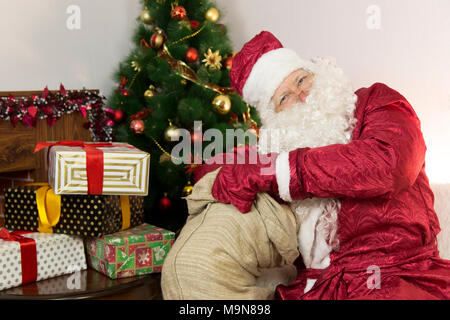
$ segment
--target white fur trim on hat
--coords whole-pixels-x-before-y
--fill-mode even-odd
[[[258,59],[248,77],[243,88],[243,97],[244,101],[258,109],[267,107],[274,93],[283,80],[293,72],[301,68],[309,69],[312,63],[311,61],[302,60],[294,51],[286,48],[280,48],[268,52],[264,54]]]

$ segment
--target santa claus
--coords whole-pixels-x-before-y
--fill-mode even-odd
[[[261,135],[258,144],[260,154],[266,154],[275,162],[274,170],[268,170],[267,162],[223,165],[214,183],[212,194],[220,202],[233,204],[242,213],[249,212],[257,192],[267,192],[275,198],[288,203],[297,216],[299,225],[298,242],[302,260],[296,281],[289,285],[280,285],[276,291],[280,299],[450,299],[450,262],[439,258],[436,241],[440,229],[438,220],[433,208],[434,199],[425,170],[425,145],[418,118],[412,107],[401,94],[380,82],[354,92],[350,82],[341,69],[328,59],[303,60],[292,50],[285,48],[271,33],[264,31],[249,41],[235,57],[230,74],[232,86],[247,103],[256,107],[262,120]],[[216,167],[205,165],[196,172],[196,180]]]

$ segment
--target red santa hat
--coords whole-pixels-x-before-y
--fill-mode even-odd
[[[274,93],[283,80],[294,71],[301,68],[306,69],[310,69],[312,62],[303,60],[292,50],[283,47],[280,41],[271,33],[267,31],[262,31],[243,46],[242,50],[234,57],[230,76],[231,86],[242,96],[244,101],[260,110],[269,106],[270,101]]]

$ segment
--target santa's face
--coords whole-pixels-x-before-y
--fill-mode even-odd
[[[355,104],[357,99],[350,82],[340,69],[324,60],[318,60],[308,69],[299,69],[290,74],[276,90],[268,106],[258,108],[262,123],[258,148],[261,153],[280,152],[287,152],[302,147],[308,147],[312,148],[339,143],[349,143],[356,120],[354,116]]]
[[[304,103],[311,89],[313,82],[314,74],[303,69],[298,69],[290,74],[280,85],[276,90],[273,96],[272,95],[272,100],[275,106],[275,112],[277,113],[284,110],[289,108],[296,104]]]

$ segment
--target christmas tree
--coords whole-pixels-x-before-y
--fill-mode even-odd
[[[134,37],[135,47],[125,60],[121,63],[115,75],[118,87],[108,100],[109,108],[114,110],[115,117],[114,136],[115,141],[127,142],[151,154],[150,176],[150,191],[145,200],[146,221],[153,224],[173,230],[177,230],[182,227],[187,216],[186,200],[182,198],[192,191],[192,171],[202,158],[202,154],[194,151],[194,143],[200,143],[202,151],[210,142],[203,141],[201,133],[210,128],[217,128],[226,140],[226,129],[239,129],[257,135],[259,122],[255,109],[243,102],[240,96],[230,88],[229,74],[234,54],[227,32],[226,26],[220,23],[220,13],[213,2],[204,0],[147,0],[142,2],[143,11],[137,19],[138,24]],[[191,134],[192,142],[191,154],[183,156],[183,164],[175,164],[171,150],[178,141],[172,141],[172,137],[178,135],[181,128],[188,130]],[[234,141],[223,141],[223,152],[228,152],[240,144],[233,137]],[[201,121],[201,132],[194,134],[194,121]]]

